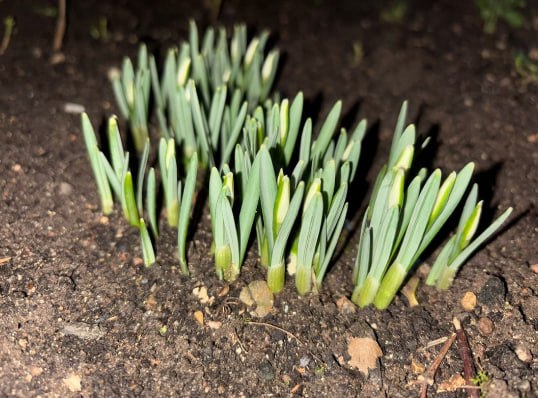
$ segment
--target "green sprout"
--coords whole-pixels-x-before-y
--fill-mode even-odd
[[[186,249],[188,228],[193,205],[194,196],[197,178],[198,162],[198,157],[196,151],[191,158],[190,161],[180,202],[178,226],[178,249],[180,265],[182,271],[184,275],[188,275],[188,271],[186,255]]]
[[[428,176],[425,169],[421,169],[406,187],[405,180],[412,164],[415,141],[415,130],[413,124],[404,129],[408,103],[404,102],[398,120],[387,165],[383,167],[377,178],[369,205],[363,220],[357,256],[353,274],[355,286],[351,300],[359,306],[363,307],[373,303],[376,308],[381,309],[387,308],[423,252],[427,248],[458,205],[469,184],[474,167],[474,163],[468,163],[459,173],[453,172],[441,183],[441,170],[436,170]],[[449,242],[448,249],[443,250],[429,283],[435,283],[440,273],[445,272],[441,286],[449,284],[458,268],[470,254],[478,246],[497,229],[510,213],[510,209],[470,245],[469,243],[476,230],[481,204],[476,205],[476,187],[468,199],[456,237]]]
[[[108,139],[111,163],[101,151],[99,154],[100,160],[111,187],[120,202],[124,217],[133,226],[138,227],[140,223],[140,216],[143,212],[142,193],[143,180],[149,154],[149,139],[145,144],[141,159],[137,176],[137,188],[135,192],[132,173],[129,168],[129,153],[124,151],[122,142],[117,123],[116,117],[110,117],[108,123]]]
[[[484,371],[482,370],[481,370],[477,372],[476,376],[471,379],[471,381],[475,386],[479,387],[481,392],[480,395],[481,398],[485,398],[486,397],[486,393],[484,389],[491,379],[491,376]]]
[[[49,18],[56,18],[58,14],[58,10],[57,7],[44,5],[36,4],[34,4],[31,8],[32,10],[35,14]]]
[[[303,208],[303,213],[300,230],[290,256],[289,271],[295,271],[296,288],[299,294],[303,295],[312,291],[317,292],[321,286],[330,261],[334,252],[344,224],[348,206],[346,199],[348,188],[347,180],[342,182],[335,193],[336,170],[332,161],[333,166],[320,171],[320,177],[315,177],[308,190]],[[349,163],[344,163],[341,169],[349,169]],[[331,170],[328,174],[326,170]]]
[[[101,204],[102,212],[106,215],[110,214],[113,210],[114,203],[109,183],[103,166],[100,159],[100,151],[95,134],[95,132],[87,114],[83,113],[81,118],[83,134],[91,166],[96,182]]]
[[[164,194],[164,200],[168,225],[171,227],[177,227],[179,218],[179,210],[181,187],[181,181],[178,181],[178,173],[175,153],[176,149],[174,140],[171,139],[167,141],[163,138],[161,138],[159,146],[159,164],[162,178],[162,182]]]
[[[476,5],[479,9],[481,17],[484,23],[484,32],[490,34],[495,32],[499,20],[503,20],[508,23],[511,27],[517,28],[522,26],[524,22],[524,17],[520,10],[523,10],[526,6],[526,0],[475,0]]]
[[[260,192],[263,230],[265,231],[263,246],[266,252],[267,276],[267,282],[270,289],[276,293],[283,289],[285,278],[285,252],[290,234],[294,225],[302,203],[304,188],[304,183],[300,181],[292,196],[290,185],[290,180],[288,176],[284,175],[282,169],[276,178],[273,164],[265,145],[260,150]]]
[[[3,55],[7,49],[9,45],[15,24],[15,19],[11,16],[6,16],[3,21],[4,25],[4,33],[2,39],[0,43],[0,55]]]
[[[90,35],[93,39],[98,40],[99,40],[106,43],[109,39],[108,22],[107,18],[103,16],[101,16],[97,21],[97,22],[90,27]]]
[[[409,7],[409,0],[392,0],[381,10],[380,16],[381,20],[390,23],[395,23],[393,24],[401,23],[404,19]]]
[[[362,61],[364,57],[364,47],[362,41],[358,40],[355,40],[352,44],[352,64],[354,67],[359,66]]]
[[[148,123],[148,114],[150,87],[150,78],[147,49],[144,44],[139,48],[137,67],[136,73],[130,59],[126,57],[123,61],[121,71],[114,69],[109,74],[115,96],[121,115],[128,120],[135,147],[138,153],[142,151],[145,143],[149,136]]]
[[[523,53],[518,53],[514,59],[514,66],[516,71],[522,78],[524,82],[531,82],[538,83],[538,63],[531,60],[531,58]]]
[[[159,329],[159,334],[163,337],[167,335],[168,331],[168,326],[166,325],[162,325]]]
[[[477,194],[478,188],[475,183],[465,203],[455,235],[452,236],[442,250],[434,263],[426,281],[428,285],[435,285],[440,290],[444,290],[449,288],[458,270],[471,254],[493,234],[504,222],[512,212],[512,208],[509,208],[500,216],[483,232],[478,237],[472,240],[477,230],[482,209],[482,201],[477,203]]]
[[[212,167],[209,184],[209,201],[215,252],[215,265],[218,278],[228,281],[233,281],[237,278],[245,256],[258,205],[260,193],[260,156],[257,155],[250,168],[245,168],[241,171],[241,175],[245,174],[246,183],[242,194],[239,212],[234,213],[233,209],[235,188],[234,183],[234,174],[225,166],[222,175],[217,168]]]
[[[143,256],[143,260],[146,267],[150,266],[156,262],[156,258],[151,238],[147,229],[144,219],[140,217],[139,224],[139,231]]]
[[[157,211],[157,194],[156,183],[155,170],[152,166],[148,173],[146,184],[146,208],[152,232],[154,237],[158,237],[159,233]]]

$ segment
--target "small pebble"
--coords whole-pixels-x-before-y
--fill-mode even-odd
[[[261,379],[265,381],[269,381],[273,380],[275,376],[275,372],[273,366],[267,361],[263,361],[258,368],[258,374]]]
[[[34,377],[40,376],[43,372],[43,368],[42,367],[32,366],[30,369],[30,374]]]
[[[467,311],[472,311],[476,307],[477,301],[476,295],[472,292],[469,291],[465,293],[460,302],[461,306]]]
[[[195,311],[194,314],[193,313],[195,319],[199,325],[204,326],[204,316],[203,312],[198,310],[199,311]]]
[[[36,58],[41,58],[43,54],[43,52],[41,48],[37,47],[33,47],[31,51],[33,57]]]
[[[486,384],[484,394],[489,398],[517,398],[519,394],[509,389],[507,382],[501,379],[493,379],[488,383]]]
[[[50,62],[52,65],[56,65],[64,62],[65,60],[66,59],[64,54],[60,52],[55,52],[50,58]]]
[[[491,335],[494,329],[494,327],[493,323],[491,319],[487,317],[481,317],[478,321],[477,326],[480,333],[485,336]]]
[[[300,367],[306,367],[308,366],[310,362],[310,358],[306,356],[305,356],[301,358],[299,364]]]
[[[137,256],[133,258],[133,265],[139,267],[137,266],[142,266],[144,264],[144,260],[140,257]]]
[[[528,380],[524,380],[519,383],[518,382],[517,389],[521,392],[529,392],[531,389],[530,381]]]
[[[538,318],[538,296],[531,296],[522,301],[521,306],[522,311],[525,317],[531,320],[537,320]]]
[[[62,195],[66,196],[71,194],[73,190],[72,186],[69,184],[65,182],[61,182],[63,183],[60,183],[59,192],[60,195]]]
[[[75,114],[80,114],[84,112],[85,111],[85,107],[81,104],[66,102],[63,107],[63,111],[66,113]]]
[[[83,322],[74,322],[66,325],[62,331],[63,334],[67,336],[74,336],[83,340],[96,340],[104,336],[105,332],[97,325],[88,324]]]
[[[348,315],[352,315],[356,313],[357,308],[347,297],[343,296],[336,301],[336,305],[339,311],[343,314]]]
[[[222,325],[222,322],[218,321],[207,321],[207,325],[212,329],[220,329]]]
[[[532,353],[531,352],[529,348],[525,345],[520,343],[516,346],[515,350],[514,350],[518,358],[523,362],[527,363],[531,363],[533,359]]]
[[[224,285],[219,291],[217,294],[218,297],[222,297],[226,296],[229,292],[230,288],[229,285]]]

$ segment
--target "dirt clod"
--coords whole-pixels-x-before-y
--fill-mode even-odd
[[[493,331],[494,327],[493,323],[491,319],[487,317],[482,317],[478,319],[477,325],[478,329],[481,334],[485,336],[489,336]]]
[[[506,285],[503,279],[497,276],[493,276],[489,278],[481,289],[478,295],[478,301],[482,304],[492,308],[495,307],[501,307],[504,303],[506,292]]]

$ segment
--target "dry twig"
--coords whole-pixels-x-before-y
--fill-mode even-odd
[[[453,343],[456,338],[456,334],[452,333],[450,337],[446,341],[440,351],[438,355],[427,371],[423,376],[421,393],[420,398],[426,398],[427,394],[427,387],[433,383],[437,370]]]
[[[250,325],[255,325],[262,326],[275,329],[280,331],[291,337],[297,341],[298,343],[303,344],[300,339],[295,336],[295,335],[288,331],[275,325],[269,323],[252,321],[249,320],[245,322],[247,325],[252,324]]]
[[[428,342],[425,346],[425,347],[420,350],[426,350],[446,342],[446,341],[450,338],[445,336]]]
[[[61,50],[64,36],[66,27],[66,0],[58,0],[58,14],[56,22],[56,26],[53,43],[53,51],[58,52]]]
[[[461,325],[460,321],[456,318],[453,318],[453,323],[456,331],[458,351],[464,365],[464,377],[467,385],[472,385],[472,379],[476,376],[476,372],[469,345],[466,335]],[[475,388],[466,388],[467,392],[467,396],[470,398],[479,398],[480,395],[478,390]]]

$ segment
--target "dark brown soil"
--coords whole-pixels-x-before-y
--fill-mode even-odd
[[[435,139],[425,163],[449,171],[476,160],[481,197],[485,199],[488,220],[510,205],[515,208],[511,223],[463,267],[451,290],[442,294],[420,284],[418,295],[420,306],[411,308],[401,295],[384,313],[369,308],[348,313],[337,305],[338,299],[351,294],[350,274],[358,235],[352,231],[320,294],[299,299],[291,285],[276,298],[273,313],[262,319],[254,319],[238,298],[242,286],[264,276],[252,255],[237,282],[227,287],[214,276],[207,221],[197,229],[189,254],[192,278],[183,278],[177,270],[174,232],[166,231],[158,246],[159,263],[148,270],[140,266],[138,237],[116,213],[108,219],[101,218],[96,191],[80,131],[78,116],[64,112],[65,102],[82,103],[96,124],[116,110],[106,70],[119,64],[123,55],[134,55],[141,40],[158,52],[186,37],[188,18],[194,18],[202,28],[214,22],[203,2],[128,1],[72,1],[62,63],[49,63],[55,19],[40,14],[38,1],[0,1],[0,16],[14,15],[18,25],[5,54],[0,59],[0,258],[12,258],[0,265],[0,397],[129,396],[287,396],[398,397],[419,396],[420,386],[412,382],[433,362],[441,346],[425,347],[430,342],[453,332],[452,319],[457,315],[466,330],[475,364],[494,380],[487,397],[535,396],[537,390],[538,275],[530,267],[538,262],[537,230],[538,85],[523,81],[514,71],[513,61],[516,51],[527,52],[538,44],[538,6],[530,1],[525,28],[514,29],[501,24],[494,35],[485,35],[474,2],[413,1],[402,23],[382,22],[378,2],[308,1],[279,2],[224,1],[218,22],[227,25],[243,21],[258,32],[265,28],[275,33],[275,42],[286,54],[277,89],[290,96],[303,89],[312,115],[321,117],[338,97],[343,99],[350,123],[367,116],[372,127],[365,143],[360,184],[352,194],[351,230],[359,218],[368,185],[386,157],[396,117],[403,99],[410,99],[411,117],[418,122],[418,131]],[[378,368],[366,377],[348,364],[347,339],[374,335],[383,351]],[[455,344],[440,366],[428,396],[466,397],[464,389],[437,394],[440,385],[464,370]],[[111,38],[106,44],[91,37],[88,31],[102,15],[108,19]],[[478,306],[465,312],[459,301],[469,290],[478,296]],[[206,286],[211,302],[203,303],[191,292],[199,286]],[[359,63],[354,56],[353,44],[361,42],[365,53]],[[205,327],[194,320],[194,311],[205,313]]]

